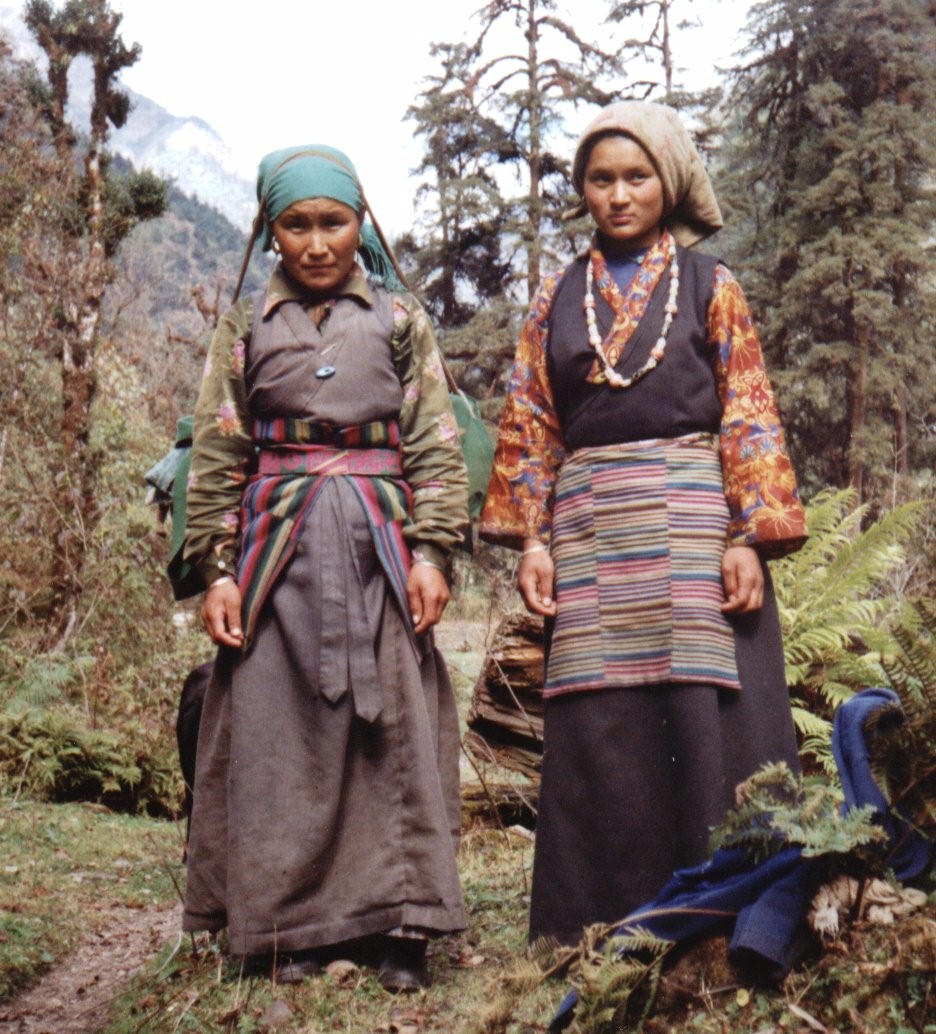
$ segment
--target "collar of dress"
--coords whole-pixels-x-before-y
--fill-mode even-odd
[[[271,275],[263,315],[265,319],[276,308],[283,303],[289,301],[307,302],[307,296],[289,280],[280,266],[277,266]],[[356,264],[346,280],[335,289],[331,299],[350,296],[370,308],[373,303],[370,284],[361,268]]]

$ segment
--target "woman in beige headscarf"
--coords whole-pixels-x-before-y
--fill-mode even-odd
[[[721,227],[720,210],[694,144],[674,111],[654,103],[620,102],[603,109],[580,137],[572,180],[596,228],[588,251],[542,285],[521,334],[481,528],[485,539],[521,550],[518,585],[528,609],[545,617],[550,638],[546,680],[545,744],[532,892],[531,937],[550,935],[573,944],[586,924],[617,921],[656,894],[675,869],[705,859],[709,828],[723,817],[737,783],[769,760],[798,766],[776,607],[763,559],[796,550],[805,538],[805,523],[776,408],[746,302],[731,273],[712,256],[686,250]]]

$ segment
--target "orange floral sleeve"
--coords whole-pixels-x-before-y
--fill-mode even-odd
[[[713,298],[708,311],[708,336],[716,350],[715,366],[719,395],[723,411],[720,440],[725,493],[730,513],[728,536],[729,544],[756,546],[764,555],[778,557],[800,548],[807,535],[804,509],[799,499],[795,476],[786,447],[775,399],[765,369],[760,345],[742,289],[724,266],[717,266]]]
[[[519,550],[525,538],[536,538],[548,543],[552,525],[553,488],[565,451],[547,374],[544,344],[552,298],[561,275],[557,273],[544,281],[530,311],[520,335],[506,400],[501,419],[492,474],[480,522],[479,533],[484,540]]]

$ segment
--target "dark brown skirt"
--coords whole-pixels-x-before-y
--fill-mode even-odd
[[[459,827],[457,710],[445,666],[429,642],[422,658],[417,657],[373,547],[366,520],[354,492],[335,478],[307,518],[295,556],[266,601],[249,654],[221,651],[205,701],[199,740],[183,925],[186,930],[229,928],[230,950],[237,955],[318,948],[408,925],[430,933],[457,930],[466,924],[454,853]],[[365,722],[354,710],[363,695],[380,701],[381,712],[376,722]]]
[[[706,860],[710,832],[733,803],[735,786],[767,762],[783,761],[799,772],[797,747],[785,678],[776,604],[768,577],[765,604],[760,612],[734,619],[741,692],[694,684],[622,688],[557,696],[546,701],[543,765],[532,886],[530,938],[550,935],[565,944],[576,944],[585,925],[615,922],[654,897],[675,870]]]

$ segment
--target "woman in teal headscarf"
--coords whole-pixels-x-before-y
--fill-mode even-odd
[[[230,950],[254,972],[275,972],[280,981],[299,980],[335,952],[374,951],[383,986],[402,991],[426,984],[426,938],[462,928],[466,923],[454,857],[459,825],[457,717],[450,683],[430,632],[448,602],[447,567],[467,524],[467,481],[439,354],[426,315],[402,285],[348,157],[322,144],[275,151],[260,162],[255,238],[279,257],[266,290],[236,302],[220,321],[212,342],[196,411],[185,555],[207,585],[202,617],[219,650],[199,738],[184,918],[186,931],[228,929]]]

